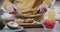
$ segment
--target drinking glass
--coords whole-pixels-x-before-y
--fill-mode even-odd
[[[50,8],[53,7],[54,7],[54,5],[56,1],[57,0],[50,0],[51,5]]]

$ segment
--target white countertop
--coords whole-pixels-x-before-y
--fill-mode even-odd
[[[60,6],[60,1],[56,1],[55,6]]]
[[[60,20],[60,1],[56,1],[55,6],[55,13],[56,11],[55,18],[58,20]]]

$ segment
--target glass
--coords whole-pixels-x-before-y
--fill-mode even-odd
[[[50,8],[49,10],[48,8],[47,15],[46,14],[47,18],[45,18],[42,24],[45,30],[52,30],[54,28],[55,22],[55,12],[53,8]]]
[[[46,7],[50,8],[54,6],[56,0],[44,0],[43,4],[42,5]]]
[[[55,25],[55,21],[53,20],[44,20],[42,26],[43,24],[44,29],[47,30],[52,30],[53,29]]]
[[[48,20],[55,20],[55,12],[53,11],[49,11],[48,14]]]
[[[53,7],[54,5],[56,1],[57,0],[50,0],[52,5]]]
[[[57,0],[50,0],[51,5],[50,8],[53,7],[54,7],[54,5],[56,1]]]

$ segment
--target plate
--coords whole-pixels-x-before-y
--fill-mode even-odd
[[[20,28],[13,30],[9,29],[6,25],[4,28],[5,29],[0,30],[2,32],[15,32],[22,31],[24,28],[21,26],[18,27]]]

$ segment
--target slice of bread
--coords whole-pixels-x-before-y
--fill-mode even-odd
[[[32,12],[37,10],[40,4],[41,5],[43,2],[43,0],[17,0],[17,6],[19,10],[23,13],[28,12]]]

